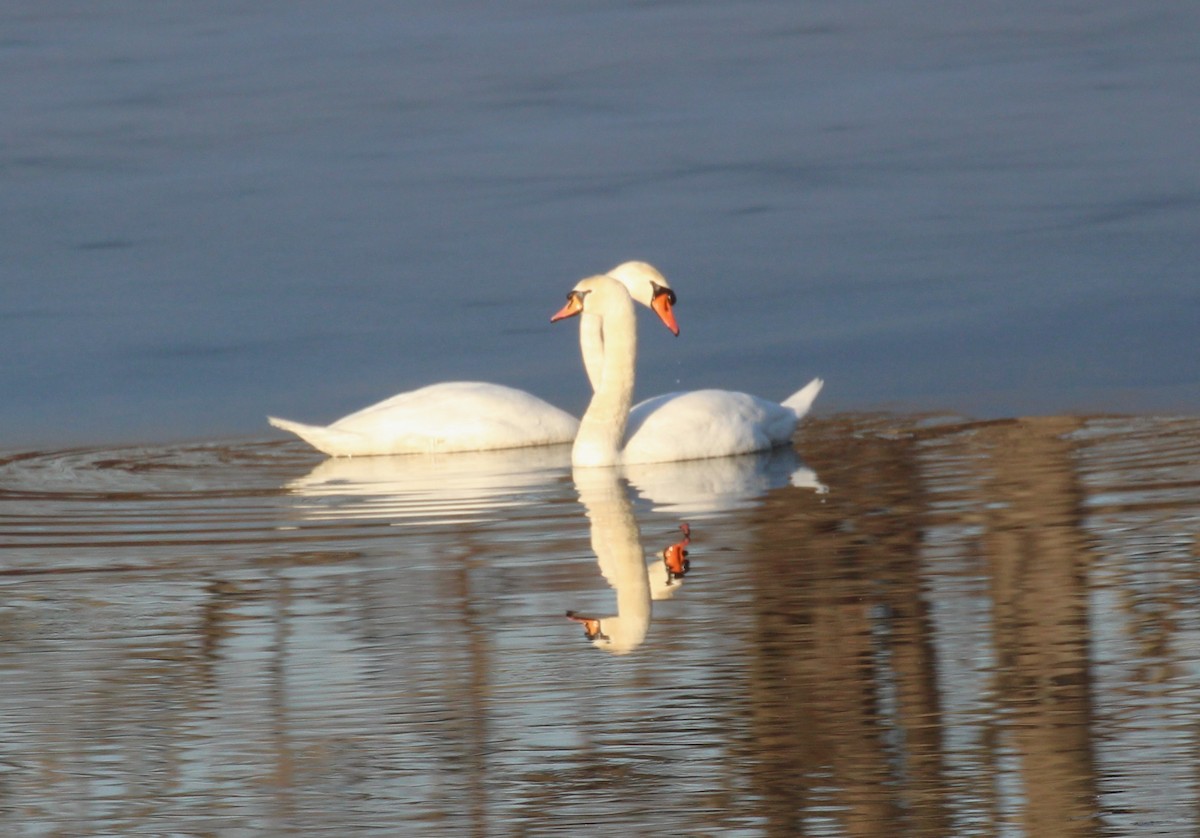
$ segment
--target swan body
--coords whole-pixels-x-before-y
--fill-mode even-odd
[[[326,454],[339,457],[494,450],[569,443],[574,439],[580,422],[565,411],[524,391],[501,385],[477,382],[445,382],[402,393],[343,417],[325,427],[268,416],[270,425],[293,433]],[[668,282],[652,265],[635,261],[620,264],[607,274],[634,300],[653,309],[672,333],[679,333],[671,308],[676,300]],[[592,347],[591,358],[599,355],[597,323],[581,321],[581,346]],[[595,387],[600,370],[598,361],[586,369]]]
[[[569,442],[578,430],[578,420],[566,412],[526,392],[501,385],[479,382],[446,382],[399,394],[340,419],[328,426],[315,426],[268,416],[269,424],[297,435],[316,448],[332,456],[344,457],[420,453],[445,453],[535,446]]]
[[[823,386],[823,380],[817,378],[780,404],[741,392],[713,389],[665,394],[643,401],[631,409],[628,422],[628,438],[622,456],[622,463],[654,463],[728,456],[765,450],[790,442],[800,419],[806,414]]]
[[[637,350],[636,323],[629,291],[611,277],[600,274],[577,283],[565,307],[553,319],[581,315],[600,336],[592,344],[582,343],[585,354],[592,352],[596,356],[584,362],[587,370],[600,369],[592,378],[596,388],[573,444],[572,463],[576,466],[605,466],[689,460],[749,453],[789,443],[800,419],[807,413],[824,384],[818,377],[780,404],[739,392],[711,390],[667,394],[642,402],[631,410]]]

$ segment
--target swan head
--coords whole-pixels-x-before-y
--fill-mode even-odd
[[[551,323],[584,313],[586,309],[620,304],[617,297],[642,303],[653,310],[668,329],[677,336],[680,331],[673,313],[676,295],[657,270],[645,263],[629,262],[614,269],[619,275],[611,273],[589,277],[578,282],[567,297],[567,304],[551,318]],[[585,298],[596,292],[598,297],[585,304]]]
[[[566,611],[566,618],[582,625],[584,632],[586,638],[591,641],[608,641],[610,638],[603,632],[600,618],[590,617],[581,615],[573,611]]]
[[[566,305],[551,317],[551,322],[555,322],[585,313],[597,314],[602,316],[607,312],[613,312],[624,309],[632,315],[632,300],[622,284],[607,275],[596,275],[579,281],[568,294]]]
[[[642,261],[627,261],[608,271],[607,275],[616,279],[624,285],[634,301],[652,309],[672,333],[678,337],[679,329],[672,310],[676,303],[676,295],[667,279],[654,266]]]
[[[566,615],[568,619],[582,625],[585,636],[595,647],[614,655],[623,655],[632,652],[644,642],[649,626],[649,615],[630,618],[621,616],[595,617],[581,615],[573,611],[567,611]]]

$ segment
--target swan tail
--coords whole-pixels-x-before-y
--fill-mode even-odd
[[[267,416],[269,424],[277,428],[293,433],[317,449],[331,456],[351,456],[361,453],[362,441],[359,435],[326,427],[315,426],[274,417]]]
[[[807,414],[824,385],[823,378],[816,378],[781,403],[795,412],[798,420]]]

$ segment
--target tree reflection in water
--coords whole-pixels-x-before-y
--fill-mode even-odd
[[[1128,835],[1196,832],[1200,690],[1200,419],[1071,417],[985,422],[873,415],[807,421],[792,453],[581,478],[559,451],[457,459],[320,463],[296,446],[252,444],[21,453],[1,458],[0,625],[0,831],[7,834],[266,833],[287,834],[532,833],[602,826],[631,834],[900,835]],[[655,600],[655,586],[669,580],[660,550],[681,540],[680,522],[692,525],[695,565],[677,596]],[[610,615],[614,588],[620,621],[597,623],[625,654],[596,654],[562,612]]]

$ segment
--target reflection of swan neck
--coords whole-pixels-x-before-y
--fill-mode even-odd
[[[634,387],[637,349],[636,323],[632,301],[623,285],[608,277],[598,277],[592,282],[583,318],[595,318],[599,324],[598,339],[581,337],[581,349],[592,356],[585,359],[585,367],[591,372],[599,368],[599,381],[593,378],[594,394],[580,425],[573,449],[573,464],[587,466],[604,466],[616,464],[623,444]],[[594,329],[595,325],[585,325],[583,329]]]
[[[588,469],[575,471],[575,481],[590,524],[591,543],[602,574],[616,593],[617,615],[599,619],[601,636],[595,642],[597,646],[613,653],[624,654],[638,647],[645,640],[651,621],[651,591],[638,525],[625,486],[618,481],[616,473],[609,469]]]

